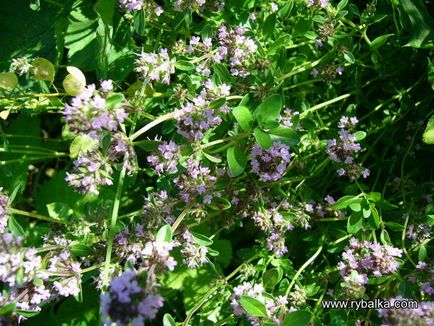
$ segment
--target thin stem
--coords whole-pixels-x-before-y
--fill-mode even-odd
[[[172,233],[174,233],[180,224],[187,214],[190,209],[191,209],[192,205],[189,205],[182,211],[176,220],[171,227]]]
[[[66,96],[69,94],[65,93],[50,93],[46,94],[40,93],[36,93],[38,94],[30,94],[16,95],[12,95],[8,96],[0,97],[0,100],[16,98],[36,97],[51,97]]]
[[[223,282],[218,282],[214,287],[210,288],[200,300],[195,305],[187,314],[186,318],[183,323],[182,326],[186,326],[188,325],[190,320],[194,314],[203,304],[212,293],[216,291],[219,287],[227,282],[233,277],[240,272],[245,265],[249,263],[253,260],[257,258],[257,255],[255,255],[242,264],[237,267],[234,271],[227,276],[225,278]]]
[[[130,136],[130,140],[132,141],[137,138],[141,135],[159,124],[163,122],[171,119],[175,117],[176,112],[170,112],[170,113],[163,115],[151,122],[144,126],[133,134],[133,135]]]
[[[45,216],[35,213],[25,211],[13,208],[9,208],[9,211],[13,214],[30,217],[41,220],[55,223],[60,224],[67,224],[67,222],[65,221],[60,220]]]
[[[116,191],[115,199],[112,212],[110,228],[108,234],[108,238],[106,256],[104,266],[103,276],[103,280],[102,284],[104,289],[108,284],[109,270],[111,262],[112,246],[113,246],[114,232],[118,216],[120,204],[123,185],[125,177],[127,164],[124,161],[120,174]]]
[[[301,111],[300,118],[302,118],[306,117],[308,113],[313,112],[322,108],[328,106],[332,104],[343,100],[351,96],[353,94],[351,93],[347,93],[330,100],[324,102],[314,106],[302,112]]]
[[[301,266],[294,276],[286,291],[286,292],[285,296],[287,297],[290,291],[294,285],[296,281],[300,275],[308,265],[310,265],[316,258],[319,255],[323,248],[322,244],[313,255]]]

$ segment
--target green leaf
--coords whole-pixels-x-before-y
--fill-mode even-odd
[[[73,158],[79,157],[81,155],[85,153],[94,151],[98,148],[99,144],[99,141],[87,135],[81,135],[76,137],[75,137],[70,146],[70,157]]]
[[[390,237],[388,233],[385,229],[383,229],[380,234],[380,239],[383,245],[388,245],[392,244]]]
[[[270,38],[275,30],[276,18],[276,14],[270,14],[266,19],[263,25],[263,33],[266,38]]]
[[[266,308],[264,304],[258,300],[252,297],[246,296],[241,296],[239,300],[241,305],[248,314],[255,317],[267,317],[267,315]]]
[[[69,215],[70,215],[70,208],[68,204],[61,202],[54,202],[46,205],[48,213],[49,216],[56,219],[63,220],[67,220]]]
[[[426,245],[420,245],[418,253],[418,260],[421,261],[425,261],[427,257],[427,250],[425,246]]]
[[[156,151],[161,143],[160,141],[152,140],[142,140],[140,141],[135,141],[133,144],[138,147],[146,151]]]
[[[394,222],[385,222],[385,225],[393,231],[397,232],[401,232],[404,228],[404,226],[398,223]]]
[[[112,109],[117,107],[123,102],[125,98],[123,94],[121,93],[113,93],[113,94],[109,96],[106,100],[107,107]]]
[[[222,82],[229,83],[230,83],[231,79],[231,76],[226,66],[222,64],[214,64],[213,67],[214,72],[215,72]]]
[[[213,244],[213,241],[208,237],[202,234],[195,232],[191,232],[194,242],[200,245],[207,246],[209,246]]]
[[[357,141],[359,141],[363,140],[366,136],[366,132],[362,131],[358,131],[354,133],[354,135]]]
[[[434,91],[434,65],[432,61],[428,58],[428,81],[431,85],[431,87]]]
[[[358,197],[354,196],[350,196],[349,195],[341,197],[339,200],[337,200],[332,206],[331,204],[331,208],[338,210],[344,209],[353,203],[361,203],[362,201],[362,199]]]
[[[219,240],[214,240],[214,242],[212,246],[211,247],[217,251],[219,252],[219,254],[215,260],[218,263],[224,268],[228,266],[231,262],[233,253],[232,252],[232,245],[230,240],[222,239],[217,239]]]
[[[14,303],[10,303],[2,307],[0,307],[0,316],[6,316],[11,315],[14,311],[16,307],[16,304]]]
[[[347,222],[347,232],[351,234],[356,234],[362,227],[363,220],[362,215],[362,214],[355,212],[351,214]]]
[[[352,53],[350,52],[344,52],[344,59],[351,64],[354,64],[355,63],[355,59]]]
[[[374,50],[379,48],[386,43],[387,39],[395,34],[386,34],[378,37],[373,40],[370,45],[370,48]]]
[[[166,313],[163,317],[163,326],[176,326],[175,320],[173,318],[170,314]]]
[[[290,313],[286,315],[284,320],[283,322],[283,326],[305,326],[308,324],[312,317],[312,313],[308,311],[304,310],[298,310],[300,311],[295,311]]]
[[[272,140],[271,136],[267,133],[258,128],[255,128],[254,131],[254,135],[257,142],[262,148],[266,149],[272,146]]]
[[[158,230],[156,237],[156,241],[157,240],[161,242],[165,242],[167,243],[171,242],[172,238],[172,231],[170,225],[166,224]]]
[[[234,146],[227,149],[227,156],[228,164],[231,174],[235,177],[239,176],[243,172],[247,165],[247,157],[245,153],[238,147]]]
[[[431,116],[428,122],[425,130],[423,134],[423,141],[427,144],[434,144],[434,115],[432,116]]]
[[[417,48],[423,47],[423,46],[428,40],[432,40],[434,35],[433,30],[434,23],[426,8],[424,4],[421,0],[401,0],[400,3],[403,9],[403,14],[405,13],[410,21],[411,26],[410,27],[411,33],[409,41],[406,45]]]
[[[24,237],[25,233],[24,229],[22,227],[18,222],[14,216],[9,216],[8,223],[8,227],[12,234],[16,236],[17,237]]]
[[[113,16],[115,11],[116,5],[117,0],[98,0],[94,7],[94,8],[96,12],[104,23],[108,25],[112,25],[113,21]]]
[[[281,268],[272,268],[274,269],[267,270],[263,275],[262,280],[263,284],[266,289],[272,289],[279,283],[283,276],[283,272]]]
[[[281,110],[282,106],[282,99],[280,95],[276,94],[274,94],[265,99],[265,101],[260,104],[256,109],[254,112],[254,115],[261,123],[272,120],[276,120],[280,115]]]
[[[348,0],[342,0],[338,3],[337,8],[339,11],[343,9],[347,6],[348,2]]]
[[[237,122],[238,122],[242,129],[248,132],[252,131],[252,129],[251,124],[253,120],[253,116],[249,109],[247,107],[243,106],[239,106],[235,108],[234,108],[232,112]]]
[[[207,152],[202,151],[202,154],[210,161],[214,163],[220,163],[222,160],[219,158],[206,153]]]
[[[91,255],[93,252],[92,248],[86,245],[80,244],[75,244],[70,246],[70,250],[73,255],[80,257],[85,257]]]
[[[381,219],[377,210],[375,206],[373,205],[369,205],[372,214],[368,218],[370,225],[377,229],[379,228]]]
[[[269,133],[275,135],[276,135],[287,138],[293,141],[294,145],[298,144],[300,140],[300,135],[298,135],[298,133],[292,129],[287,127],[280,126],[280,127],[269,130]]]
[[[195,66],[191,63],[188,61],[184,60],[180,60],[175,62],[175,68],[182,71],[188,71],[195,70]]]
[[[224,105],[226,102],[226,98],[224,97],[213,101],[209,104],[209,108],[213,110],[217,109]]]

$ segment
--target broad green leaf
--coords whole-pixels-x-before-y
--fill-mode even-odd
[[[263,284],[266,289],[272,289],[279,283],[283,276],[283,272],[281,268],[274,268],[266,271],[263,275],[262,280]]]
[[[425,130],[423,134],[423,141],[428,144],[434,144],[434,115],[432,116],[431,116],[428,122]]]
[[[193,239],[194,242],[200,245],[207,246],[209,246],[213,244],[213,242],[211,239],[204,235],[196,232],[191,232]]]
[[[305,326],[308,324],[312,317],[312,313],[308,311],[304,310],[298,310],[300,311],[295,311],[290,313],[286,315],[283,322],[283,326]]]
[[[222,160],[219,158],[206,153],[207,152],[202,151],[202,154],[210,161],[214,163],[220,163]]]
[[[175,320],[173,318],[170,314],[166,313],[163,317],[163,326],[176,326]]]
[[[353,203],[361,203],[362,201],[362,199],[358,197],[354,196],[351,196],[347,195],[349,196],[343,196],[332,205],[331,204],[331,208],[338,210],[344,209]]]
[[[348,2],[348,0],[342,0],[338,3],[337,8],[338,10],[342,10],[343,9],[347,6]]]
[[[15,235],[17,237],[24,237],[25,233],[24,229],[23,228],[18,222],[14,216],[9,216],[8,223],[8,227],[11,233]]]
[[[79,136],[75,137],[70,146],[70,156],[71,158],[75,158],[85,153],[94,151],[95,150],[99,147],[99,141],[87,135],[81,135]]]
[[[195,66],[193,64],[188,61],[183,60],[179,60],[175,62],[175,68],[182,71],[188,71],[195,70]]]
[[[92,254],[93,252],[92,248],[86,245],[80,244],[73,244],[69,248],[72,254],[79,257],[85,257]]]
[[[370,48],[374,50],[379,48],[386,43],[387,39],[395,34],[386,34],[378,37],[373,40],[370,45]]]
[[[420,245],[418,253],[418,260],[421,261],[425,261],[427,258],[427,250],[425,246],[426,245]]]
[[[403,14],[407,15],[411,25],[410,27],[411,33],[407,46],[418,48],[423,47],[426,42],[433,39],[434,33],[433,31],[434,27],[434,23],[432,18],[429,14],[422,0],[401,0],[400,3],[403,9]]]
[[[376,208],[373,204],[369,204],[370,208],[372,214],[370,215],[368,219],[371,225],[376,228],[379,228],[381,220],[380,216],[377,209]]]
[[[247,157],[245,153],[239,147],[235,146],[228,148],[227,152],[227,156],[228,164],[232,176],[236,177],[240,175],[244,170],[246,168],[247,162]]]
[[[14,311],[16,307],[16,304],[14,303],[10,303],[1,307],[0,308],[0,316],[6,316],[11,315]]]
[[[255,128],[254,131],[254,135],[257,142],[262,148],[266,149],[272,146],[272,140],[271,136],[267,133],[258,128]]]
[[[294,144],[298,144],[299,140],[300,142],[300,137],[297,132],[290,128],[281,126],[270,130],[269,129],[269,133],[273,135],[277,135],[283,137],[293,140]]]
[[[428,57],[428,81],[431,85],[431,87],[433,90],[434,92],[434,65],[432,61]]]
[[[366,132],[362,131],[358,131],[354,133],[354,135],[357,141],[359,141],[363,140],[366,136]]]
[[[209,108],[213,110],[217,109],[224,105],[226,102],[226,98],[223,97],[213,101],[209,104]]]
[[[361,214],[357,212],[353,212],[350,216],[347,222],[347,232],[351,234],[354,234],[358,232],[362,227],[363,219]]]
[[[109,96],[106,100],[107,106],[110,108],[115,108],[119,106],[124,100],[125,98],[123,94],[121,93],[113,93],[113,94]]]
[[[254,112],[254,115],[261,123],[272,120],[276,120],[280,115],[280,114],[282,107],[282,99],[280,95],[276,94],[274,94],[265,99],[256,109]]]
[[[98,0],[94,7],[94,8],[96,12],[105,24],[110,25],[112,25],[113,21],[113,17],[115,10],[117,2],[117,0]]]
[[[157,240],[161,242],[165,242],[167,243],[171,242],[172,238],[172,231],[170,225],[166,224],[158,230],[156,237]]]
[[[49,216],[56,219],[63,220],[67,220],[71,212],[70,213],[70,208],[67,203],[59,202],[54,202],[46,205],[48,213]]]
[[[267,315],[266,308],[264,304],[258,300],[252,297],[246,296],[241,296],[239,300],[241,305],[248,314],[255,317],[267,317]]]
[[[253,122],[253,116],[249,109],[247,107],[243,106],[239,106],[235,108],[234,108],[232,112],[235,118],[243,130],[248,131],[248,132],[252,131],[251,123]]]

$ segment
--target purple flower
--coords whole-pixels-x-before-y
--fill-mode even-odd
[[[85,193],[99,194],[98,187],[102,185],[112,185],[111,175],[113,170],[108,161],[108,159],[104,159],[101,153],[95,151],[93,152],[84,154],[76,159],[73,163],[74,165],[72,173],[67,172],[65,179],[71,187],[75,188],[79,192],[84,194]]]
[[[119,3],[121,7],[122,7],[128,11],[131,12],[135,11],[140,10],[142,9],[144,5],[144,1],[142,0],[118,0]]]
[[[225,114],[228,112],[228,108],[226,104],[218,109],[211,109],[210,106],[211,102],[222,97],[228,96],[230,92],[230,86],[223,84],[217,87],[210,79],[204,83],[205,88],[200,93],[197,97],[183,105],[180,110],[177,111],[175,118],[177,121],[177,130],[179,134],[186,138],[196,141],[202,139],[204,135],[208,130],[221,124],[222,120],[218,114]]]
[[[9,211],[8,207],[9,197],[8,197],[2,193],[2,189],[0,186],[0,237],[2,233],[3,234],[8,224],[9,215]]]
[[[87,134],[94,138],[101,139],[103,132],[110,132],[117,131],[119,125],[123,123],[127,115],[124,109],[119,105],[114,108],[107,106],[106,99],[111,93],[110,89],[112,85],[110,80],[102,81],[100,90],[96,90],[94,83],[86,86],[85,90],[71,100],[71,104],[66,104],[63,113],[65,117],[65,121],[70,131],[77,135],[82,135]]]
[[[277,181],[283,176],[290,161],[291,157],[289,150],[289,146],[283,143],[279,142],[274,142],[270,148],[263,150],[259,145],[255,144],[252,149],[250,154],[252,171],[260,177],[264,181]]]
[[[157,283],[147,283],[145,287],[140,286],[140,276],[134,270],[126,270],[119,276],[111,281],[109,289],[107,293],[101,295],[100,300],[102,314],[104,324],[109,325],[115,323],[118,325],[126,325],[130,324],[137,325],[144,325],[145,320],[151,320],[155,318],[158,311],[164,304],[164,298],[157,293]]]
[[[150,83],[154,81],[159,82],[166,84],[170,84],[170,75],[175,72],[175,60],[170,58],[167,49],[161,49],[159,53],[152,52],[152,53],[141,52],[135,62],[136,66],[135,70],[139,75],[145,82]]]

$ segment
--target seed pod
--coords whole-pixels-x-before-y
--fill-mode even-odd
[[[15,88],[18,84],[18,79],[16,75],[12,72],[2,72],[4,73],[0,73],[0,89],[11,89]]]
[[[75,96],[81,93],[84,89],[86,85],[86,79],[84,75],[81,71],[81,70],[77,68],[72,66],[67,66],[67,70],[69,73],[65,78],[62,84],[65,90],[65,91],[68,95]]]
[[[52,82],[54,81],[55,71],[54,65],[49,61],[43,58],[37,58],[32,61],[32,66],[31,70],[32,76],[31,78],[35,80],[49,81]]]

